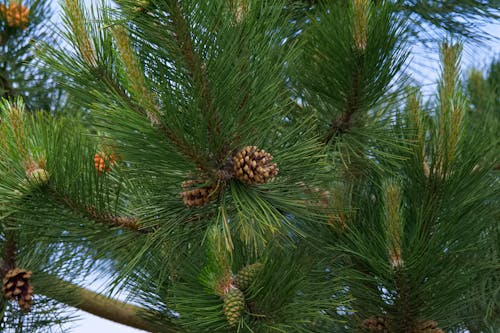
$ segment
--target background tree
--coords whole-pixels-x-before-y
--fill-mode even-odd
[[[3,292],[6,299],[4,326],[14,329],[34,331],[55,322],[53,309],[42,305],[45,299],[55,300],[125,324],[154,332],[432,332],[499,329],[493,313],[498,263],[495,239],[498,235],[498,177],[493,171],[497,156],[483,158],[492,148],[491,138],[470,130],[473,123],[458,73],[461,46],[450,41],[442,44],[442,75],[432,112],[423,112],[418,91],[408,89],[400,74],[407,60],[411,24],[398,3],[361,0],[314,5],[307,20],[294,19],[295,8],[283,1],[117,1],[117,8],[86,11],[78,0],[64,1],[67,46],[57,47],[39,43],[39,54],[52,70],[61,74],[63,88],[87,111],[92,124],[73,118],[25,113],[22,101],[3,102],[0,154],[0,192],[3,240]],[[82,279],[98,271],[108,282],[99,295],[85,289]],[[127,304],[113,299],[120,290],[128,292]],[[41,297],[31,302],[32,287]],[[15,328],[11,317],[20,317]]]
[[[409,35],[416,41],[421,42],[430,46],[440,39],[446,38],[451,34],[467,38],[470,41],[474,41],[478,42],[486,40],[491,37],[487,30],[485,30],[484,23],[489,22],[498,18],[498,8],[500,3],[497,1],[468,0],[439,2],[426,0],[422,1],[406,0],[391,0],[395,14],[401,17],[405,17],[411,23],[407,26]],[[313,9],[322,1],[314,0],[289,0],[289,3],[293,5],[292,8],[300,12],[299,16],[303,16],[303,12]],[[347,5],[349,1],[342,0],[335,2]],[[374,4],[383,2],[378,0],[373,0]]]
[[[1,0],[0,5],[0,93],[2,97],[7,99],[21,96],[29,109],[40,109],[51,111],[62,107],[62,100],[61,91],[56,89],[55,74],[40,70],[41,65],[39,59],[33,55],[33,41],[55,42],[54,34],[49,20],[53,15],[52,7],[50,1],[38,0],[19,1],[15,0]]]
[[[491,143],[491,149],[483,155],[482,163],[491,163],[491,161],[496,161],[494,168],[498,179],[498,171],[500,168],[497,157],[500,152],[498,132],[500,124],[498,103],[500,78],[499,65],[498,60],[493,60],[489,67],[484,73],[476,69],[470,70],[467,80],[467,91],[470,101],[469,115],[471,120],[469,124],[471,132],[478,133]],[[487,291],[493,288],[494,294],[491,298],[485,297],[480,298],[472,303],[466,313],[477,311],[478,315],[475,320],[471,319],[467,326],[471,332],[490,331],[494,331],[500,325],[498,321],[500,311],[499,304],[497,295],[500,290],[498,287],[498,266],[493,265],[492,267],[482,272],[482,282],[479,286],[481,291]],[[494,260],[498,261],[498,247],[500,234],[498,228],[498,223],[494,223],[486,238],[490,243],[490,251],[488,255]]]
[[[14,110],[15,114],[20,115],[19,111],[41,109],[49,111],[61,110],[63,100],[61,91],[56,88],[55,74],[42,70],[40,59],[34,56],[33,40],[44,41],[52,44],[55,40],[53,30],[48,20],[53,16],[51,1],[35,0],[23,1],[12,0],[0,2],[0,94],[4,101],[16,101],[22,97],[24,103]],[[23,316],[19,309],[29,310],[31,303],[32,291],[28,285],[24,287],[23,295],[19,299],[19,307],[12,307],[7,299],[12,298],[17,291],[15,285],[6,285],[3,291],[5,296],[0,301],[0,330],[35,331],[43,327],[51,327],[66,320],[71,314],[63,315],[62,306],[56,302],[47,298],[36,296],[36,304],[31,310],[31,316]],[[16,223],[7,214],[3,214],[6,201],[2,199],[2,218],[0,239],[2,244],[0,264],[0,275],[16,285],[24,283],[25,279],[29,279],[30,272],[22,269],[16,271],[16,255],[19,250],[16,240],[17,233],[12,226]],[[43,155],[43,147],[38,147],[31,150],[31,157],[36,159]],[[19,150],[14,154],[24,154],[27,146],[23,138],[18,143]],[[13,157],[2,154],[2,166]],[[21,130],[22,125],[15,118],[14,127],[16,131]],[[0,114],[0,121],[4,121],[9,116],[2,110]],[[24,167],[31,171],[35,171],[26,159]],[[3,147],[7,148],[6,138],[2,135],[1,140]],[[16,132],[17,141],[24,135],[20,132]]]

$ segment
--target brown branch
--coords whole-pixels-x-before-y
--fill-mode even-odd
[[[82,214],[94,221],[114,227],[124,228],[134,232],[145,233],[149,233],[153,231],[153,227],[141,228],[138,218],[133,217],[119,216],[105,212],[98,212],[95,207],[79,203],[64,195],[58,193],[55,189],[51,188],[48,192],[57,201],[62,203],[69,208]]]
[[[108,213],[101,213],[96,211],[95,207],[90,206],[86,206],[85,209],[87,216],[91,218],[95,221],[114,226],[121,227],[126,229],[143,233],[147,233],[148,231],[144,229],[140,229],[139,220],[138,218],[133,217],[119,216]]]
[[[174,333],[181,332],[178,328],[166,318],[165,322],[160,326],[153,324],[150,318],[166,317],[162,314],[146,309],[110,298],[104,296],[68,282],[51,275],[43,274],[43,287],[36,288],[37,291],[47,297],[92,314],[121,324],[150,332]],[[50,288],[46,287],[50,284]]]
[[[327,144],[334,138],[338,136],[347,132],[352,126],[352,113],[344,112],[332,121],[329,130],[323,139],[323,143]]]
[[[4,276],[8,271],[16,266],[15,262],[16,254],[16,246],[15,233],[11,230],[5,230],[5,245],[4,254],[1,267],[0,268],[0,276]]]
[[[4,90],[3,91],[2,97],[7,99],[10,97],[14,96],[14,90],[10,82],[4,75],[0,74],[0,89]]]
[[[395,307],[398,312],[398,316],[400,320],[394,320],[393,327],[394,331],[405,333],[410,333],[414,332],[416,322],[415,321],[414,316],[410,302],[410,290],[403,271],[399,268],[395,270],[394,277],[395,281],[395,286],[397,293],[396,305]]]
[[[193,43],[191,39],[188,25],[182,13],[178,0],[172,0],[171,7],[172,23],[176,31],[174,36],[181,54],[184,59],[188,71],[188,75],[191,79],[196,87],[200,90],[201,98],[200,108],[203,115],[206,117],[208,125],[208,137],[214,147],[216,138],[221,136],[221,121],[217,111],[214,107],[210,94],[210,90],[206,68],[205,64],[200,59],[193,47]],[[226,151],[219,151],[216,155],[218,159],[218,164],[222,163],[227,153]],[[226,147],[225,143],[222,147]]]
[[[349,131],[354,126],[353,116],[360,108],[360,86],[362,78],[362,71],[364,60],[364,53],[358,51],[354,53],[358,58],[357,64],[352,75],[351,88],[351,93],[347,96],[345,110],[337,117],[331,123],[329,131],[326,134],[323,139],[323,143],[327,144],[333,139]]]
[[[200,154],[189,147],[183,140],[179,138],[167,127],[163,124],[159,124],[159,128],[174,146],[182,153],[188,157],[194,162],[197,168],[206,172],[209,173],[209,170],[207,170],[207,163],[202,159]]]
[[[183,16],[178,1],[174,0],[172,3],[172,22],[177,31],[174,35],[178,46],[184,59],[189,72],[188,74],[195,84],[200,86],[202,98],[203,98],[204,106],[203,112],[208,112],[211,107],[212,102],[209,93],[209,88],[206,70],[200,61],[198,56],[193,49],[192,42],[189,33],[188,25]]]

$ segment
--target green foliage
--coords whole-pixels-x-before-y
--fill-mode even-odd
[[[383,3],[392,5],[395,13],[408,21],[408,34],[415,40],[430,46],[438,40],[443,39],[451,35],[465,38],[472,41],[478,42],[482,42],[492,37],[485,28],[486,24],[494,22],[498,18],[500,6],[500,1],[468,0],[438,1],[427,0],[423,1],[409,0],[376,0],[372,3],[379,4]],[[309,11],[322,4],[334,3],[345,8],[351,2],[344,0],[329,1],[307,0],[288,0],[288,8],[294,13],[298,21]]]
[[[498,112],[500,105],[500,101],[498,97],[500,93],[500,63],[497,61],[493,61],[486,73],[486,78],[479,70],[472,70],[469,74],[467,82],[467,91],[471,102],[470,115],[471,120],[470,125],[472,132],[482,133],[492,143],[492,148],[490,152],[485,155],[485,162],[494,160],[500,151],[500,142],[497,134],[500,129],[500,112]],[[495,168],[498,170],[498,166]]]
[[[412,23],[410,30],[422,41],[426,43],[430,43],[436,40],[436,38],[444,38],[449,35],[462,36],[471,40],[479,41],[483,41],[491,37],[486,30],[481,27],[486,23],[493,22],[498,19],[500,5],[500,1],[467,0],[439,2],[433,1],[396,0],[395,3],[400,9],[403,14],[407,15]],[[469,24],[473,19],[475,24]]]
[[[500,142],[497,134],[500,129],[498,106],[499,68],[498,60],[494,60],[485,74],[477,70],[471,71],[466,82],[467,91],[471,104],[468,110],[470,133],[480,134],[489,145],[489,149],[484,153],[478,165],[493,165],[497,178],[493,180],[497,182],[499,166],[498,161]],[[480,272],[482,279],[481,283],[478,287],[481,292],[481,297],[470,302],[468,313],[477,311],[478,317],[469,319],[468,326],[476,330],[488,332],[493,331],[500,325],[497,320],[500,309],[497,301],[499,292],[498,283],[498,265],[494,263],[498,261],[498,243],[499,235],[498,228],[493,224],[485,239],[488,249],[486,256],[493,264]],[[498,222],[498,214],[492,218]],[[485,295],[493,294],[491,299]],[[491,204],[498,204],[498,199]]]
[[[117,8],[86,9],[79,0],[64,1],[65,42],[61,46],[39,43],[38,54],[47,66],[65,78],[59,83],[87,112],[85,119],[26,112],[22,100],[3,101],[0,128],[0,215],[2,268],[22,265],[33,271],[33,282],[53,298],[79,307],[74,295],[65,295],[63,287],[48,284],[52,275],[77,284],[99,273],[106,282],[101,293],[111,297],[126,291],[129,302],[142,306],[148,324],[164,332],[348,332],[370,330],[368,323],[379,317],[388,332],[418,333],[424,323],[449,331],[494,329],[498,273],[499,176],[492,171],[499,158],[488,152],[498,144],[492,119],[491,136],[479,132],[483,112],[494,119],[498,99],[496,66],[492,67],[487,80],[475,72],[469,81],[467,95],[462,89],[458,71],[461,47],[451,42],[442,43],[442,74],[432,111],[423,112],[417,89],[408,89],[402,77],[414,22],[399,11],[406,6],[418,14],[425,4],[366,1],[311,4],[307,18],[300,18],[301,7],[281,1],[117,1]],[[238,178],[237,152],[254,145],[270,154],[279,169],[277,176],[261,184],[245,183]],[[33,331],[54,320],[58,307],[40,317],[37,309],[18,320],[40,324]],[[258,264],[245,286],[238,285],[237,274]],[[257,173],[262,160],[248,158],[244,163]],[[433,3],[424,19],[446,21],[448,16],[433,16]],[[10,307],[3,312],[8,319],[18,316]]]
[[[54,43],[56,39],[49,19],[53,16],[51,1],[41,0],[31,0],[21,2],[29,11],[27,18],[28,22],[24,28],[8,26],[6,16],[0,14],[0,95],[4,98],[22,96],[29,110],[41,110],[54,111],[62,106],[62,93],[56,86],[55,77],[56,73],[50,73],[44,70],[39,58],[34,56],[34,43],[41,42]],[[11,1],[1,0],[1,5],[9,9],[9,3],[15,3]]]

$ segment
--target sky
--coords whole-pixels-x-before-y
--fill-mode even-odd
[[[127,326],[118,324],[111,321],[100,318],[87,313],[82,312],[79,321],[73,323],[73,328],[70,333],[99,333],[103,332],[110,333],[134,333],[145,332],[145,331],[134,329]]]
[[[500,57],[500,22],[496,24],[489,24],[485,30],[494,37],[491,40],[480,47],[465,44],[462,65],[464,74],[471,68],[486,69],[490,61],[495,58]],[[419,64],[416,76],[423,86],[424,95],[432,93],[438,78],[439,68],[439,59],[436,45],[436,49],[413,48],[412,61]],[[110,333],[132,333],[145,332],[140,330],[135,329],[122,325],[79,311],[80,320],[72,323],[71,333],[99,333],[103,332]],[[102,0],[84,0],[88,4],[92,3],[99,4]],[[54,1],[54,6],[58,6],[59,1]]]

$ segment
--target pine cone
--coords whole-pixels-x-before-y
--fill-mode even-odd
[[[192,180],[184,181],[182,185],[183,191],[181,192],[181,196],[185,205],[189,207],[200,207],[205,205],[215,199],[218,191],[218,187],[216,183],[211,183],[208,185],[203,185],[207,182],[200,179],[198,180]]]
[[[36,183],[40,185],[43,185],[47,183],[49,179],[49,174],[45,169],[39,168],[33,169],[35,170],[30,171],[28,175],[30,182]]]
[[[374,317],[376,316],[365,319],[362,323],[363,327],[371,332],[384,333],[389,333],[389,319],[384,317]]]
[[[270,163],[273,159],[272,155],[254,146],[247,146],[236,154],[233,158],[233,167],[235,176],[241,181],[248,184],[262,184],[267,182],[272,179],[277,175],[279,170],[276,163]]]
[[[236,287],[243,291],[245,291],[250,286],[258,272],[262,269],[262,264],[258,262],[253,264],[249,265],[246,266],[241,269],[235,277],[233,282]]]
[[[238,322],[242,315],[242,313],[245,307],[245,301],[243,292],[237,288],[232,288],[225,294],[224,299],[224,303],[223,307],[229,326],[234,327]]]
[[[135,2],[134,11],[138,12],[142,12],[146,11],[146,10],[150,5],[150,1],[148,0],[138,0]]]
[[[117,158],[115,154],[106,154],[103,152],[99,152],[94,155],[94,165],[96,170],[101,173],[104,172],[108,172],[110,171],[112,166],[116,165]]]
[[[16,3],[10,3],[7,8],[4,4],[0,4],[0,15],[5,19],[8,27],[15,28],[25,29],[29,22],[28,16],[30,11],[26,6]]]
[[[437,327],[437,322],[432,320],[427,320],[418,324],[416,328],[413,332],[414,333],[443,333],[445,332]]]
[[[17,300],[20,307],[23,311],[29,311],[31,307],[33,300],[33,288],[29,280],[33,272],[18,268],[14,268],[7,272],[3,279],[2,291],[6,299],[11,300]]]

